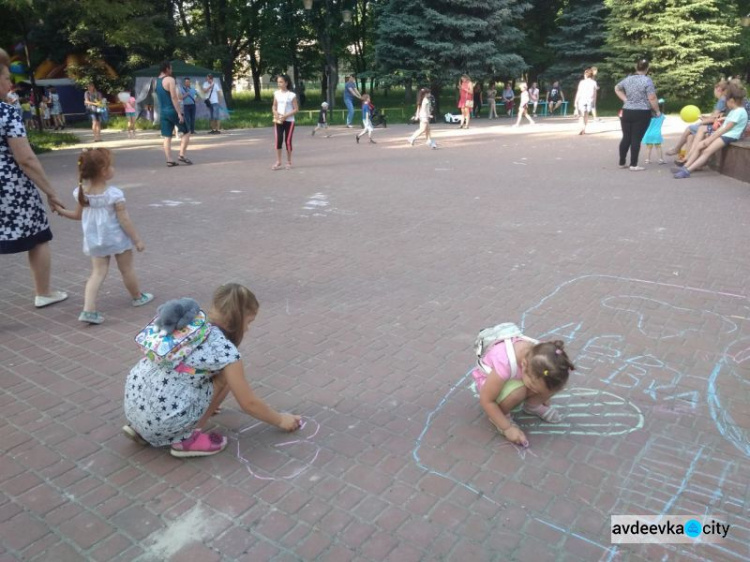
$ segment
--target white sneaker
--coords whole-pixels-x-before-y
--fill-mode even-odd
[[[64,300],[68,298],[68,294],[62,291],[53,291],[46,295],[36,295],[34,303],[36,308],[40,308],[45,307]]]
[[[141,293],[141,296],[135,299],[132,299],[132,306],[137,307],[142,306],[149,303],[154,299],[154,295],[149,293]]]

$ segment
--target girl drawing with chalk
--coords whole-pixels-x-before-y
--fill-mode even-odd
[[[216,455],[228,445],[227,437],[215,432],[204,431],[211,416],[217,413],[222,402],[231,391],[243,412],[285,431],[294,431],[300,428],[301,416],[277,412],[254,393],[245,377],[245,370],[238,348],[258,312],[259,304],[252,292],[242,285],[231,283],[220,286],[215,292],[211,308],[206,314],[193,299],[185,298],[172,300],[159,307],[157,317],[135,337],[145,356],[131,370],[126,382],[124,408],[128,424],[123,427],[124,434],[137,443],[156,447],[169,446],[171,455],[180,458]]]
[[[481,331],[477,341],[478,367],[472,372],[481,405],[490,420],[504,437],[517,445],[528,446],[526,435],[513,423],[510,413],[521,404],[524,412],[537,416],[549,423],[558,423],[562,421],[562,415],[548,404],[549,399],[566,385],[570,372],[575,368],[564,349],[564,341],[538,342],[522,335],[512,323]],[[516,335],[495,339],[488,344],[486,333],[494,330],[509,330]]]

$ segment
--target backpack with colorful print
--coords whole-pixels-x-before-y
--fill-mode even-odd
[[[207,320],[207,316],[203,310],[199,310],[193,320],[183,327],[168,332],[160,327],[158,315],[140,332],[136,335],[135,340],[146,357],[152,361],[168,368],[176,368],[184,366],[183,360],[187,357],[200,345],[206,340],[211,329],[211,325]],[[188,366],[187,370],[195,371]]]

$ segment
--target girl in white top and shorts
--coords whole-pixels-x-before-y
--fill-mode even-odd
[[[296,98],[296,94],[292,91],[292,83],[290,77],[286,75],[280,75],[277,80],[278,89],[274,94],[274,98],[272,109],[273,114],[277,156],[276,163],[272,166],[272,170],[279,170],[282,166],[281,160],[282,156],[282,144],[286,145],[287,159],[286,169],[291,169],[292,165],[292,142],[295,120],[294,115],[298,110],[298,103]]]

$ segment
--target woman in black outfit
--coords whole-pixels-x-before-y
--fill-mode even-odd
[[[627,168],[626,159],[629,148],[630,152],[630,161],[629,170],[634,171],[641,171],[646,169],[638,165],[638,158],[642,139],[649,125],[652,114],[658,117],[660,112],[654,85],[651,78],[647,76],[650,63],[645,59],[640,59],[636,65],[636,73],[627,77],[615,86],[615,94],[624,102],[622,111],[621,124],[623,135],[619,148],[619,168]]]

